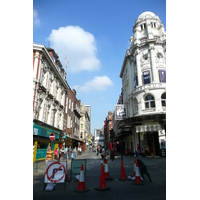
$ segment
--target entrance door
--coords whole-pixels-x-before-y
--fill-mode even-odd
[[[158,132],[148,132],[147,135],[147,139],[148,151],[148,155],[155,156],[159,156],[159,143],[158,136]]]

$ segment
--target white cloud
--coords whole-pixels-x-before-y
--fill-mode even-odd
[[[79,91],[87,92],[94,91],[102,91],[108,89],[106,88],[113,85],[113,83],[110,79],[109,77],[105,76],[95,76],[94,79],[88,82],[87,82],[82,86],[75,86],[72,88],[79,89]]]
[[[41,23],[40,22],[38,15],[38,13],[36,9],[33,9],[33,26],[38,27],[39,27]]]
[[[67,55],[67,59],[69,63],[67,69],[67,71],[73,72],[90,71],[98,70],[100,67],[100,61],[96,56],[97,49],[95,45],[95,39],[93,35],[78,26],[67,26],[65,27],[61,27],[57,30],[52,30],[51,34],[49,35],[48,40],[49,40],[51,45],[50,45],[58,54],[60,60],[63,65],[65,62],[65,58]]]

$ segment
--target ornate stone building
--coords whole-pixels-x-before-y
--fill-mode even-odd
[[[162,23],[158,16],[153,13],[148,11],[141,14],[137,19],[133,28],[133,36],[130,37],[130,47],[126,52],[120,74],[120,78],[122,78],[122,86],[123,102],[126,106],[127,114],[127,118],[120,122],[119,126],[116,132],[116,136],[122,140],[124,144],[124,149],[130,149],[133,154],[136,150],[138,144],[139,144],[141,153],[145,155],[161,155],[161,150],[165,149],[166,135],[166,34]]]

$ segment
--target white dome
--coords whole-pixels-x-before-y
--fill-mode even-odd
[[[143,13],[139,15],[138,19],[142,19],[148,17],[155,17],[156,16],[153,12],[147,11],[145,12],[143,12]]]

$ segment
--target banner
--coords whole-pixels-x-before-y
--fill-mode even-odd
[[[150,82],[150,71],[148,70],[146,71],[144,71],[143,74],[143,83],[145,84],[149,84]]]
[[[165,82],[166,84],[166,70],[159,70],[160,83],[161,82]]]
[[[125,105],[121,104],[117,104],[116,106],[115,104],[115,120],[122,120],[126,118],[126,110]]]

